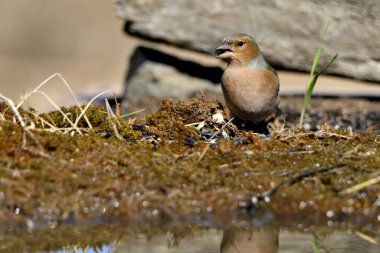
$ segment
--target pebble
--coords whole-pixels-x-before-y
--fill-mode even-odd
[[[184,144],[192,147],[195,146],[196,142],[193,138],[189,137],[186,137],[184,140]]]

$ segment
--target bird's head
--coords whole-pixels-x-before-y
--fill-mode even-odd
[[[243,65],[247,65],[254,59],[260,55],[260,51],[256,43],[252,37],[248,35],[244,34],[233,34],[228,36],[222,41],[222,45],[216,48],[214,51],[215,56],[226,60],[230,63],[238,63]]]

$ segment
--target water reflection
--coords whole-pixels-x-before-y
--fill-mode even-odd
[[[279,233],[277,229],[271,229],[268,228],[264,229],[256,229],[246,230],[232,229],[228,229],[223,232],[223,236],[221,244],[221,253],[277,253],[279,250]]]
[[[230,228],[224,230],[195,228],[191,226],[179,227],[154,228],[141,226],[134,227],[117,225],[113,226],[102,225],[86,227],[74,226],[59,226],[53,229],[27,231],[21,230],[0,232],[0,252],[53,252],[57,253],[80,252],[119,253],[123,252],[144,253],[152,252],[159,253],[260,253],[277,253],[312,252],[312,235],[316,234],[321,238],[320,243],[332,253],[379,253],[379,246],[359,237],[357,233],[336,230],[326,227],[313,228],[312,232],[302,232],[289,228],[252,228],[248,229]],[[379,243],[380,227],[372,227],[370,231],[365,231],[368,236]]]

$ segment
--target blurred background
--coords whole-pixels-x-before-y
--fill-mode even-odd
[[[14,1],[0,0],[0,92],[9,97],[17,100],[29,90],[33,89],[51,75],[57,72],[61,73],[76,93],[87,96],[111,89],[117,93],[121,93],[128,54],[136,44],[132,39],[125,36],[123,30],[123,21],[115,17],[112,0],[53,0],[20,0]],[[58,105],[73,103],[69,93],[60,80],[55,78],[46,85],[44,89]],[[46,100],[40,95],[34,95],[31,104],[40,108],[51,108]]]
[[[257,35],[257,39],[269,61],[278,69],[282,85],[281,93],[287,95],[299,94],[303,93],[308,76],[306,72],[312,63],[312,57],[318,46],[320,33],[328,18],[309,16],[310,22],[299,22],[309,6],[302,4],[297,5],[302,14],[297,20],[295,11],[289,9],[278,1],[273,0],[263,4],[259,1],[252,1],[250,22],[242,19],[235,23],[233,17],[239,14],[239,5],[225,6],[235,1],[213,1],[202,3],[202,1],[182,2],[171,4],[164,0],[155,1],[139,0],[121,1],[105,0],[53,0],[20,0],[14,1],[0,0],[0,92],[16,101],[28,91],[33,89],[54,73],[60,72],[82,101],[87,101],[93,96],[103,91],[112,90],[117,97],[128,97],[125,80],[128,72],[133,75],[129,77],[130,97],[140,99],[151,97],[158,99],[165,97],[187,97],[199,90],[206,90],[218,94],[219,87],[207,78],[193,76],[170,66],[170,59],[195,63],[201,69],[206,70],[225,67],[223,63],[210,56],[213,47],[231,31],[241,28],[242,32],[251,31]],[[330,29],[326,44],[326,59],[341,48],[341,60],[331,72],[344,77],[324,76],[317,85],[316,94],[380,96],[379,82],[380,56],[378,44],[380,21],[374,12],[380,8],[376,1],[369,1],[366,6],[359,2],[346,5],[341,1],[331,1],[342,12],[330,10],[323,0],[320,11],[331,12],[334,19]],[[68,105],[74,102],[60,79],[54,78],[42,89],[59,105]],[[29,103],[41,111],[51,110],[52,106],[41,95],[34,95]],[[342,41],[339,34],[348,34],[354,41]],[[366,36],[362,27],[351,20],[359,19],[361,25],[368,27]],[[254,21],[264,14],[267,23]],[[285,51],[289,51],[278,60],[275,56]],[[302,49],[302,43],[309,45],[310,50]],[[152,49],[154,52],[141,50],[141,46]],[[289,26],[286,22],[293,20],[297,25]],[[302,66],[297,66],[297,62],[303,62]],[[131,64],[135,65],[132,72],[130,68]],[[276,36],[284,37],[282,42]],[[149,64],[141,64],[141,59]],[[319,7],[313,10],[318,14]],[[220,20],[226,21],[228,25],[223,24]],[[165,58],[169,63],[159,60]],[[157,56],[156,51],[164,54]],[[310,38],[311,44],[304,38]],[[243,26],[246,22],[250,27]],[[185,12],[187,16],[181,19]],[[366,23],[372,20],[370,26]],[[273,9],[273,13],[267,12]],[[352,50],[358,50],[356,54]]]

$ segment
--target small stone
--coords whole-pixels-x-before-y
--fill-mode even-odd
[[[195,146],[196,142],[193,138],[189,137],[186,137],[184,140],[184,144],[192,147]]]

